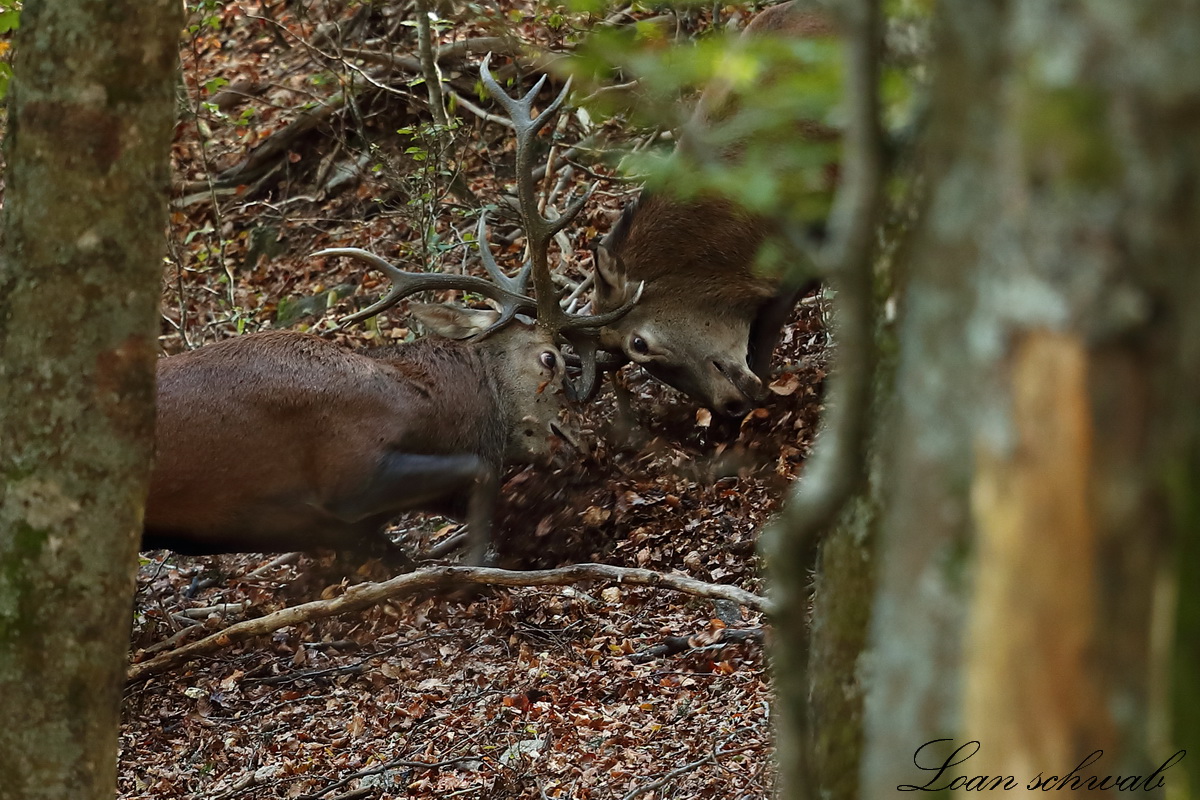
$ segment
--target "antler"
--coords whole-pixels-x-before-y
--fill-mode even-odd
[[[523,281],[506,278],[495,263],[482,240],[479,245],[487,268],[495,283],[477,277],[439,273],[419,273],[405,272],[378,256],[360,248],[329,248],[313,253],[312,257],[344,255],[366,261],[386,274],[394,285],[385,297],[365,309],[343,318],[339,323],[345,325],[371,317],[395,305],[401,300],[421,291],[455,289],[477,293],[494,301],[500,306],[501,317],[481,335],[485,336],[503,327],[519,313],[533,314],[537,312],[537,302],[523,294]],[[481,217],[480,228],[484,228],[484,221]]]
[[[499,268],[487,243],[487,213],[480,213],[477,238],[481,260],[492,281],[472,276],[406,272],[373,253],[357,248],[330,248],[315,252],[313,256],[347,256],[363,260],[387,274],[394,285],[385,297],[372,305],[339,321],[343,326],[375,315],[420,291],[455,289],[474,292],[490,299],[500,307],[500,317],[481,336],[487,336],[509,323],[518,314],[535,314],[539,326],[555,339],[569,343],[580,360],[581,374],[577,382],[568,382],[567,387],[572,401],[590,398],[595,390],[599,328],[618,320],[631,310],[641,297],[642,286],[626,304],[611,312],[599,315],[568,314],[559,304],[548,263],[549,242],[577,216],[595,189],[595,183],[553,220],[540,214],[536,198],[532,149],[537,136],[563,105],[570,88],[569,79],[553,103],[532,119],[533,101],[546,81],[545,75],[520,100],[509,97],[489,72],[490,53],[481,63],[480,72],[484,85],[507,112],[516,133],[516,165],[518,205],[529,246],[529,261],[511,279]],[[532,276],[536,300],[527,296],[527,284]]]
[[[517,278],[525,281],[532,274],[537,304],[537,324],[557,339],[566,340],[580,358],[582,373],[577,383],[567,384],[573,399],[587,399],[594,393],[596,384],[596,355],[598,347],[598,328],[616,321],[628,313],[640,298],[641,286],[630,301],[617,310],[601,315],[579,315],[566,312],[559,305],[548,263],[548,250],[551,240],[576,217],[595,189],[596,183],[573,202],[555,219],[546,218],[538,210],[534,177],[533,144],[538,134],[558,112],[570,90],[569,79],[554,101],[536,117],[532,117],[534,99],[545,84],[546,76],[542,76],[530,91],[518,100],[509,96],[494,79],[489,68],[491,53],[483,59],[480,68],[481,79],[489,92],[504,108],[514,127],[516,138],[516,173],[518,204],[529,245],[530,259]],[[493,262],[488,268],[489,273],[499,272]],[[485,259],[485,267],[491,259],[490,252]]]

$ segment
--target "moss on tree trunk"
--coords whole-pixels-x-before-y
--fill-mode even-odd
[[[928,189],[922,218],[901,261],[894,383],[874,421],[877,462],[871,483],[823,543],[815,586],[807,685],[813,768],[804,797],[893,797],[902,783],[945,797],[954,776],[1012,776],[1021,791],[1040,774],[1062,776],[1096,749],[1105,755],[1081,776],[1148,775],[1181,748],[1200,748],[1196,638],[1200,633],[1200,583],[1192,579],[1200,535],[1200,353],[1200,139],[1200,18],[1185,0],[1052,4],[1035,0],[985,0],[939,5],[930,125],[923,149]],[[939,737],[955,740],[923,751],[919,761],[932,768],[971,739],[980,745],[968,761],[940,777],[913,764],[917,748]],[[1200,765],[1183,758],[1162,775],[1171,789],[1200,789]],[[795,619],[779,624],[781,638],[800,630]],[[888,361],[880,366],[881,386],[893,378]]]
[[[1106,754],[1087,774],[1146,774],[1175,751],[1163,719],[1195,716],[1154,689],[1168,674],[1156,631],[1171,630],[1177,607],[1162,586],[1195,566],[1172,562],[1171,542],[1194,537],[1194,517],[1170,496],[1194,497],[1196,475],[1181,465],[1196,464],[1200,439],[1200,273],[1194,264],[1200,243],[1200,16],[1183,0],[1051,4],[1030,0],[942,4],[932,121],[930,202],[909,266],[900,338],[901,355],[881,514],[879,587],[873,617],[861,797],[890,797],[900,783],[923,784],[934,776],[913,767],[913,752],[930,738],[951,737],[958,741],[923,759],[932,765],[966,740],[979,740],[980,752],[958,770],[965,775],[1014,775],[1022,788],[1039,773],[1063,774],[1097,748]],[[1184,765],[1166,774],[1167,785],[1183,783]]]

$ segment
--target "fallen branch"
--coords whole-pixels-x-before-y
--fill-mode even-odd
[[[158,642],[144,649],[142,654],[149,656],[162,651],[170,649],[184,639],[188,638],[193,633],[193,629],[198,626],[203,627],[201,621],[189,620],[186,626],[177,631],[166,639]]]
[[[192,620],[202,620],[212,615],[226,615],[239,614],[251,606],[249,601],[231,603],[219,603],[211,606],[183,609],[177,615]]]
[[[635,80],[624,83],[600,87],[576,102],[577,106],[586,108],[602,98],[611,98],[615,96],[616,100],[609,100],[613,105],[623,110],[632,107],[634,94],[640,87],[640,81]],[[623,103],[621,98],[628,98]]]
[[[215,182],[218,186],[227,186],[252,179],[273,160],[285,154],[286,150],[296,139],[331,118],[344,107],[351,93],[361,87],[356,82],[352,87],[337,92],[318,106],[301,112],[296,119],[269,137],[248,154],[242,161],[225,170],[216,177]]]
[[[492,114],[483,109],[452,89],[449,89],[449,93],[454,100],[457,106],[467,110],[476,116],[483,120],[504,126],[510,129],[514,129],[515,125],[510,119]]]
[[[465,763],[483,760],[478,756],[463,756],[436,762],[424,762],[407,759],[397,759],[345,776],[336,782],[313,794],[300,795],[298,800],[317,800],[331,792],[343,787],[355,780],[384,773],[399,767],[416,770],[437,770]],[[340,799],[347,795],[338,795]]]
[[[513,587],[560,586],[595,580],[660,587],[698,596],[731,601],[761,612],[769,612],[767,599],[734,586],[708,583],[684,575],[660,573],[650,570],[595,564],[580,564],[556,569],[527,571],[513,571],[489,568],[453,566],[432,567],[401,575],[380,583],[364,583],[349,588],[346,593],[333,599],[316,601],[281,610],[257,619],[242,621],[202,639],[138,664],[130,665],[126,680],[133,682],[169,670],[198,656],[212,652],[242,640],[270,633],[281,628],[361,610],[391,599],[424,591],[466,586],[502,586]]]
[[[300,552],[291,552],[282,554],[252,571],[244,576],[243,580],[247,581],[257,579],[262,577],[268,572],[278,567],[293,564],[298,561],[301,554]]]
[[[241,792],[257,784],[256,772],[250,772],[242,777],[230,786],[213,795],[209,796],[208,800],[225,800],[236,796]]]
[[[716,648],[749,641],[762,642],[764,637],[764,628],[742,629],[725,629],[716,632],[715,639],[711,633],[689,636],[672,636],[665,639],[659,644],[637,652],[629,656],[631,663],[644,663],[660,657],[689,651]]]
[[[429,635],[407,640],[400,643],[371,653],[353,663],[336,667],[311,669],[264,676],[244,676],[243,681],[247,683],[257,683],[270,685],[337,675],[358,674],[366,670],[372,661],[386,657],[402,649],[413,647],[428,641],[452,637],[453,633]]]
[[[375,787],[363,787],[343,794],[330,796],[327,800],[359,800],[359,798],[364,798],[372,796],[377,791]]]
[[[430,95],[431,107],[436,109],[441,98],[433,96],[434,86],[438,87],[436,94],[440,95],[440,85],[437,80],[429,80],[432,73],[436,79],[437,67],[443,60],[493,52],[520,60],[535,70],[546,71],[562,54],[527,47],[518,40],[504,37],[480,37],[449,43],[426,55],[425,60],[390,52],[379,52],[350,48],[342,49],[340,60],[357,73],[348,86],[314,107],[300,112],[296,119],[261,142],[240,161],[217,175],[213,182],[216,187],[227,188],[247,183],[260,177],[273,162],[282,157],[293,142],[342,110],[353,95],[367,88],[394,92],[388,84],[395,79],[396,68],[423,75]],[[175,194],[187,194],[183,201],[176,201],[177,206],[184,206],[203,198],[193,195],[198,186],[194,183],[176,187]],[[372,74],[351,65],[348,59],[355,59],[388,68],[378,75]],[[492,115],[460,97],[463,107],[490,120]],[[444,109],[440,116],[435,109],[435,120],[444,125]],[[320,53],[327,58],[337,58],[329,54]],[[199,188],[208,188],[206,183]]]
[[[478,37],[473,39],[467,39],[442,45],[435,50],[434,58],[437,63],[467,56],[482,56],[488,53],[515,58],[522,58],[533,64],[537,63],[537,50],[526,46],[516,39],[508,37]],[[342,58],[351,58],[373,64],[391,67],[399,67],[408,71],[420,73],[422,69],[420,59],[390,51],[381,51],[351,47],[345,47],[338,50]]]
[[[421,560],[427,560],[440,559],[464,546],[468,539],[468,532],[463,529],[434,544],[427,550],[417,556]]]

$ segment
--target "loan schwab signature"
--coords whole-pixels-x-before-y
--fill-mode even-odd
[[[1080,790],[1148,791],[1165,786],[1163,773],[1184,758],[1186,750],[1178,750],[1152,772],[1147,775],[1100,775],[1083,771],[1103,757],[1103,750],[1098,749],[1089,754],[1069,772],[1063,775],[1046,775],[1044,771],[1024,782],[1011,775],[966,775],[955,769],[980,751],[980,741],[972,740],[959,746],[939,764],[927,754],[922,758],[922,751],[940,743],[954,741],[950,739],[936,739],[921,745],[914,753],[913,760],[918,769],[933,774],[923,785],[903,784],[896,786],[899,791],[929,791],[962,790],[975,791],[1024,789],[1045,791],[1063,789]]]

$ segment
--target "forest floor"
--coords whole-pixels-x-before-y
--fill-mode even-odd
[[[675,798],[767,799],[771,794],[770,688],[764,662],[760,614],[656,588],[597,586],[503,589],[398,599],[363,612],[287,627],[128,686],[121,739],[119,795],[124,798]],[[422,133],[429,107],[412,62],[417,51],[410,4],[231,2],[201,2],[180,50],[183,66],[162,341],[168,354],[253,330],[283,327],[323,334],[352,347],[411,337],[401,307],[363,326],[330,333],[339,317],[378,298],[387,280],[347,261],[307,257],[325,246],[359,246],[413,269],[475,270],[470,248],[478,201],[500,205],[512,178],[509,130],[458,106],[459,129],[451,138]],[[737,424],[719,419],[634,369],[623,372],[639,423],[632,436],[614,436],[611,387],[582,411],[594,452],[573,464],[512,470],[506,477],[496,525],[499,564],[516,570],[592,561],[672,572],[764,593],[757,539],[807,455],[817,421],[826,339],[817,298],[799,305],[776,354],[772,400]],[[145,560],[138,581],[132,660],[142,661],[170,636],[181,642],[284,607],[341,594],[356,581],[388,577],[375,561],[344,577],[320,554],[265,569],[272,554],[190,558],[164,552]],[[607,152],[655,143],[655,133],[574,113],[559,129],[561,153],[585,141],[554,174],[566,194],[598,178],[602,185],[567,235],[561,270],[567,282],[580,282],[590,270],[589,242],[608,228],[637,186],[615,176]],[[479,59],[502,35],[560,52],[572,47],[577,19],[548,7],[506,1],[440,31],[443,75],[454,92],[495,113],[473,88]],[[417,516],[400,521],[393,534],[415,554],[458,530],[450,520]],[[504,264],[519,260],[523,240],[514,222],[493,224],[493,246]],[[672,19],[680,34],[711,24],[710,9]],[[629,14],[614,14],[609,24],[630,24]]]

